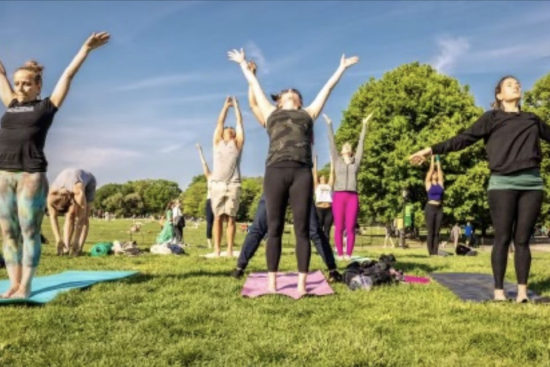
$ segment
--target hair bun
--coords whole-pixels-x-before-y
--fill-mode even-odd
[[[23,66],[23,68],[27,70],[34,71],[35,73],[42,74],[44,67],[36,61],[34,60],[28,60]]]

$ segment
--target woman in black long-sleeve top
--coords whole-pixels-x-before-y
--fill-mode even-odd
[[[484,140],[491,173],[488,190],[489,203],[495,234],[491,260],[495,284],[494,299],[499,300],[506,300],[503,288],[503,282],[506,269],[509,243],[513,239],[516,246],[515,266],[518,283],[517,302],[527,302],[527,283],[531,262],[529,243],[530,235],[540,211],[543,193],[543,183],[540,173],[540,164],[542,157],[540,146],[540,138],[550,142],[550,127],[534,114],[521,111],[520,107],[521,91],[520,83],[515,77],[507,76],[501,79],[495,89],[495,100],[492,110],[485,113],[469,128],[451,139],[419,151],[409,157],[412,163],[421,164],[429,154],[440,154],[461,150],[481,139]]]

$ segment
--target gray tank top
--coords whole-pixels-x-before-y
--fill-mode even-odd
[[[214,147],[213,170],[211,177],[211,181],[224,182],[240,182],[240,160],[241,152],[237,147],[235,140],[232,140],[226,143],[224,140],[220,140]]]

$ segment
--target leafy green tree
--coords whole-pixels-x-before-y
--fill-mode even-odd
[[[180,195],[181,191],[176,182],[161,179],[152,181],[151,184],[144,189],[143,196],[145,207],[151,212],[158,213],[163,212],[170,200],[176,199]]]
[[[193,177],[191,182],[183,194],[183,213],[187,216],[191,216],[197,218],[205,218],[205,210],[207,191],[207,184],[205,176],[201,174]]]
[[[250,217],[250,207],[254,204],[254,200],[258,197],[258,201],[263,189],[263,182],[261,178],[243,178],[241,186],[241,195],[238,213],[237,214],[237,221],[248,221],[254,218],[254,214]],[[255,206],[257,207],[257,201]]]
[[[374,112],[368,128],[363,157],[358,177],[362,221],[388,222],[402,212],[402,189],[409,189],[409,198],[414,204],[417,219],[423,220],[422,210],[427,198],[424,186],[424,180],[427,170],[426,164],[419,168],[411,165],[406,158],[416,150],[450,138],[470,125],[482,114],[483,110],[476,106],[467,86],[463,86],[455,79],[439,73],[429,65],[413,63],[403,65],[385,74],[378,80],[372,78],[360,87],[343,114],[343,119],[335,140],[339,146],[348,140],[357,147],[363,117],[369,113]],[[489,175],[482,141],[467,149],[446,155],[442,160],[446,190],[444,211],[447,221],[464,220],[474,218],[478,225],[485,226],[490,223],[485,185]]]
[[[550,124],[550,74],[547,75],[538,80],[530,91],[525,93],[524,104],[523,108],[527,111],[533,112],[539,116],[544,123]],[[550,147],[548,143],[544,142],[541,144],[542,148],[543,158],[541,166],[541,175],[544,181],[545,191],[544,199],[541,212],[541,221],[546,223],[550,222]]]

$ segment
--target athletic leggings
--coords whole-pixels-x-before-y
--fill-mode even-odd
[[[543,190],[488,190],[489,204],[495,235],[491,258],[494,280],[496,289],[503,289],[503,282],[506,270],[509,244],[513,238],[515,247],[514,256],[515,267],[518,284],[527,284],[531,262],[531,255],[529,247],[529,240],[540,211],[543,195]]]
[[[46,204],[48,185],[46,174],[41,172],[33,173],[0,171],[0,224],[3,240],[3,252],[6,264],[11,265],[23,265],[29,267],[34,267],[38,265],[41,253],[41,226]]]
[[[214,215],[212,210],[211,199],[207,199],[205,208],[206,222],[206,235],[207,239],[212,239],[212,231],[214,220]]]
[[[333,218],[332,209],[331,207],[323,208],[316,207],[316,211],[318,219],[318,222],[321,229],[327,238],[330,238],[330,233],[333,222]]]
[[[438,255],[439,235],[443,215],[442,205],[434,205],[427,203],[425,207],[425,218],[427,230],[427,245],[428,251],[430,255]]]
[[[353,252],[355,241],[355,229],[359,208],[358,193],[351,191],[335,191],[333,194],[332,210],[334,218],[334,225],[335,229],[334,234],[334,241],[339,256],[343,256],[343,233],[345,228],[347,239],[346,255],[351,256]]]
[[[278,270],[282,247],[282,236],[284,228],[287,203],[290,202],[293,215],[294,227],[296,242],[296,253],[299,273],[308,273],[311,251],[309,240],[309,228],[311,205],[313,193],[312,173],[310,167],[267,167],[264,179],[264,190],[266,201],[268,224],[268,236],[266,253],[268,272],[274,272]]]

